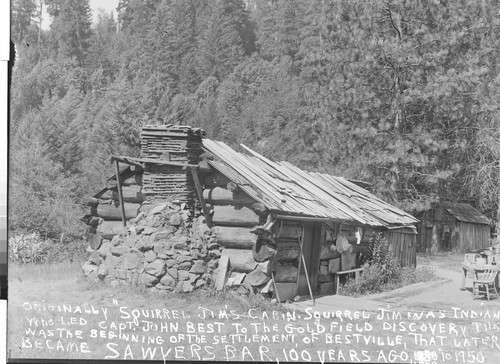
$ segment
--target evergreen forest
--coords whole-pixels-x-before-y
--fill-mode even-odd
[[[498,219],[500,184],[500,2],[496,0],[153,0],[120,0],[115,16],[101,11],[94,23],[88,0],[12,0],[11,38],[17,49],[10,90],[9,167],[9,228],[11,232],[41,232],[57,240],[62,234],[77,239],[85,235],[85,225],[78,220],[86,211],[81,202],[83,197],[97,193],[114,170],[109,160],[110,154],[140,156],[140,126],[151,124],[181,124],[203,128],[211,139],[223,141],[238,151],[240,142],[273,160],[291,162],[298,167],[371,183],[374,194],[414,215],[440,200],[468,202],[492,219],[492,227]],[[51,16],[50,29],[41,29],[41,17]]]

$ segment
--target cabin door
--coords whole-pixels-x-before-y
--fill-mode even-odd
[[[305,222],[303,225],[303,250],[304,260],[300,265],[298,290],[297,294],[301,296],[309,296],[309,289],[307,279],[309,280],[313,294],[316,292],[317,283],[320,260],[322,232],[322,223],[318,222]],[[306,265],[306,269],[304,267],[304,261]],[[306,275],[306,270],[307,270],[308,277]]]
[[[423,244],[423,248],[424,248],[423,252],[430,252],[430,251],[432,244],[432,233],[433,229],[432,226],[426,226],[424,229]]]

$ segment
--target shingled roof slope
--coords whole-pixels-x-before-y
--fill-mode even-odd
[[[234,182],[246,193],[263,204],[271,211],[282,214],[322,218],[371,226],[392,226],[411,225],[419,222],[413,216],[389,204],[357,185],[341,177],[335,177],[327,174],[306,172],[287,162],[274,162],[242,145],[250,155],[237,152],[222,142],[215,141],[208,139],[203,139],[203,146],[206,151],[212,154],[214,158],[208,161],[210,165]]]
[[[441,206],[445,209],[452,215],[460,221],[473,223],[486,224],[490,223],[489,219],[476,209],[470,205],[465,203],[447,202],[442,202]]]

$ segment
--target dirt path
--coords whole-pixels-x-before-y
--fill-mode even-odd
[[[408,308],[429,308],[449,310],[453,307],[473,309],[488,308],[500,308],[500,299],[493,299],[488,301],[484,298],[474,300],[472,296],[472,280],[468,277],[466,281],[466,291],[460,290],[462,277],[462,272],[436,267],[433,268],[439,280],[419,283],[398,289],[393,291],[356,298],[334,295],[321,297],[315,300],[315,304],[310,300],[301,301],[287,305],[288,308],[303,310],[308,307],[314,307],[315,310],[324,311],[330,311],[333,309],[364,309],[368,311],[376,311],[377,307]]]

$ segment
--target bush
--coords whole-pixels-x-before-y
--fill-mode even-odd
[[[9,262],[25,264],[32,263],[44,263],[47,251],[50,241],[48,240],[43,240],[38,233],[33,233],[31,234],[23,234],[14,236],[9,239],[9,244],[8,248],[9,252]]]
[[[30,234],[23,234],[14,236],[9,239],[8,252],[9,250],[9,261],[13,263],[24,264],[36,264],[60,262],[76,262],[81,261],[85,258],[87,242],[79,241],[71,243],[65,244],[42,238],[38,232]]]
[[[421,268],[401,267],[392,254],[391,244],[379,233],[372,239],[370,249],[370,256],[367,264],[365,264],[363,272],[357,280],[352,279],[348,279],[345,285],[339,288],[340,294],[354,296],[370,294],[396,289],[407,285],[430,280],[434,277],[433,271],[426,267]]]

